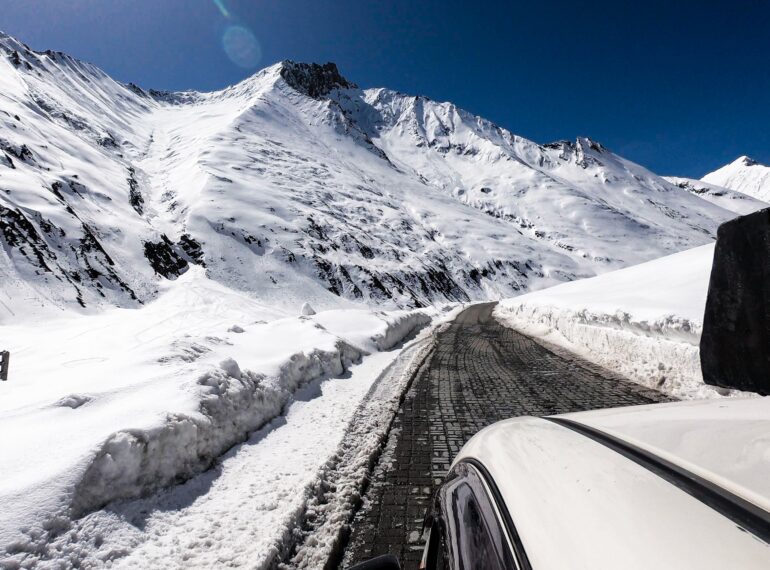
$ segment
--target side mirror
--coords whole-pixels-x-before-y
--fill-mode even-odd
[[[391,554],[376,557],[350,567],[349,570],[401,570],[401,566],[397,557]]]
[[[700,345],[700,359],[704,382],[710,385],[755,392],[764,395],[770,395],[770,208],[723,223],[718,230]]]

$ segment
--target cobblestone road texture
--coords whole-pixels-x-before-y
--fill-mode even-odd
[[[417,374],[396,416],[384,451],[376,467],[362,507],[355,517],[342,568],[383,553],[397,554],[406,570],[417,569],[423,545],[421,534],[422,522],[433,492],[445,476],[453,458],[468,439],[485,426],[503,419],[525,415],[538,416],[601,408],[669,401],[666,396],[618,377],[563,350],[545,346],[511,329],[501,326],[492,316],[494,303],[470,306],[455,321],[438,332],[434,351]]]

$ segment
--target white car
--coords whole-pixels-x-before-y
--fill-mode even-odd
[[[523,417],[498,422],[480,431],[461,449],[446,479],[436,493],[433,509],[427,520],[428,532],[421,568],[428,570],[565,570],[770,569],[770,397],[740,399],[705,400],[609,409],[541,418]],[[355,567],[369,570],[399,568],[395,557],[381,557]]]
[[[537,570],[770,569],[770,397],[683,402],[602,410],[542,418],[525,417],[498,422],[479,432],[464,446],[436,495],[422,567],[428,569],[533,569]]]

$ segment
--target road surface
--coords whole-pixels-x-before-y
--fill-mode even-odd
[[[421,526],[432,492],[446,474],[452,459],[466,441],[480,429],[499,420],[516,416],[556,414],[590,409],[669,401],[665,395],[621,379],[562,351],[560,356],[528,337],[498,324],[492,316],[493,303],[470,306],[450,325],[439,333],[434,351],[417,374],[395,419],[386,447],[376,468],[362,508],[355,517],[342,568],[379,554],[390,553],[398,555],[405,569],[417,569],[422,549]]]

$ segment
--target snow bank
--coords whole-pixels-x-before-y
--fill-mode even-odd
[[[94,456],[76,487],[72,500],[73,515],[79,516],[116,499],[135,497],[188,478],[210,466],[213,460],[253,431],[279,415],[293,393],[302,385],[317,378],[341,375],[352,363],[359,362],[365,352],[339,339],[332,350],[314,350],[292,354],[274,377],[268,378],[257,372],[240,370],[237,362],[230,357],[198,378],[202,396],[198,413],[172,413],[162,426],[146,430],[132,429],[118,432],[109,437]]]
[[[320,474],[312,495],[306,506],[302,527],[302,541],[286,564],[286,568],[307,569],[324,568],[332,565],[342,553],[352,517],[360,506],[370,474],[385,443],[392,422],[414,374],[430,355],[433,345],[431,337],[412,346],[381,375],[359,407],[351,421],[347,434],[335,455]]]
[[[216,458],[257,429],[284,413],[292,398],[311,381],[342,375],[367,354],[393,346],[430,322],[430,311],[400,311],[392,314],[362,310],[320,312],[313,316],[286,316],[210,281],[194,268],[158,301],[140,310],[117,309],[93,316],[75,315],[56,320],[5,327],[2,341],[14,355],[14,366],[0,401],[0,430],[15,436],[0,440],[0,500],[6,507],[0,521],[0,544],[22,557],[37,551],[71,519],[114,501],[143,495],[194,476],[212,465]]]
[[[198,384],[203,388],[198,414],[172,414],[161,427],[150,430],[121,431],[111,436],[98,451],[75,490],[72,505],[76,515],[98,508],[115,499],[134,497],[192,476],[208,467],[216,457],[279,414],[297,389],[315,379],[340,375],[369,352],[359,346],[381,350],[390,349],[410,334],[431,322],[430,316],[420,311],[402,311],[392,316],[382,312],[338,310],[317,317],[315,326],[328,330],[322,323],[332,324],[353,323],[358,325],[358,335],[353,340],[358,346],[341,339],[335,340],[333,350],[317,349],[292,354],[272,378],[251,370],[241,371],[237,362],[230,357],[199,377]]]
[[[707,245],[593,278],[569,283],[501,302],[495,312],[496,317],[507,325],[570,349],[587,359],[617,372],[634,381],[680,398],[716,397],[730,392],[704,385],[700,369],[698,347],[713,255],[713,245]]]
[[[417,371],[428,361],[433,349],[435,336],[426,336],[406,348],[395,362],[384,370],[358,408],[336,453],[319,475],[312,494],[305,508],[300,539],[295,549],[284,563],[286,569],[306,569],[338,567],[349,532],[352,519],[361,504],[372,472],[387,440],[393,419]],[[464,307],[456,307],[434,320],[434,326],[453,320]]]

